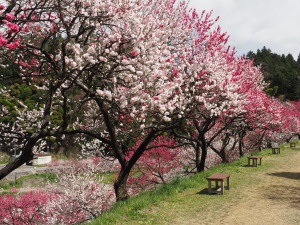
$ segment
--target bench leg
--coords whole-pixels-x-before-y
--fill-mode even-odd
[[[257,159],[252,159],[252,166],[257,166]]]
[[[224,181],[222,179],[221,184],[221,193],[223,196],[224,192]]]
[[[208,193],[211,194],[212,193],[211,186],[211,180],[208,180]]]
[[[230,188],[230,177],[228,177],[227,180],[227,185],[226,189],[229,190]]]
[[[218,188],[219,190],[220,184],[219,186],[219,181],[215,180],[215,184],[216,192],[217,193]]]

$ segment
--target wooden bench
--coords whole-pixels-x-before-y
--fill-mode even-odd
[[[224,189],[225,187],[228,191],[230,188],[230,174],[216,173],[206,178],[208,181],[208,192],[209,194],[216,193],[221,193],[223,196],[224,192]],[[216,187],[214,188],[212,188],[212,186],[211,182],[214,181]],[[224,187],[224,182],[225,178],[227,181],[227,185]],[[219,183],[220,181],[220,185]]]
[[[280,154],[280,148],[279,147],[276,147],[272,148],[272,154]]]
[[[290,147],[293,148],[291,147],[296,147],[296,143],[290,143]]]
[[[248,159],[248,166],[253,166],[257,167],[257,165],[261,165],[262,163],[262,156],[249,156]],[[259,162],[258,164],[258,160],[259,158]],[[252,164],[250,163],[251,161],[252,163]]]

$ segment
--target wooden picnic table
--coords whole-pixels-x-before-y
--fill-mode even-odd
[[[280,154],[280,148],[279,147],[276,147],[272,148],[272,154]]]
[[[228,191],[230,188],[230,174],[218,173],[212,175],[208,177],[207,176],[208,184],[208,192],[209,194],[216,193],[221,193],[223,196],[224,192],[224,188],[226,188]],[[215,188],[212,188],[212,184],[210,184],[214,181],[215,183]],[[226,186],[224,186],[224,180],[228,181]]]
[[[296,143],[292,142],[290,144],[291,149],[292,147],[296,147]]]
[[[248,166],[253,166],[257,167],[257,165],[261,165],[262,163],[262,156],[249,156],[248,159]],[[259,158],[259,162],[258,164],[258,160]],[[252,165],[251,163],[252,161]]]

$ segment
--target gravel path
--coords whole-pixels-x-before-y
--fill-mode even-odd
[[[260,172],[255,180],[256,185],[252,185],[245,188],[239,193],[239,201],[235,205],[230,207],[228,216],[220,220],[219,224],[240,225],[289,225],[300,224],[300,150],[296,150],[291,154],[287,154],[283,157],[271,157],[267,160],[273,160],[276,165],[266,171]]]

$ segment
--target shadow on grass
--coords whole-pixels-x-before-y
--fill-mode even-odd
[[[208,190],[208,188],[205,188],[200,191],[195,194],[202,195],[209,195]]]
[[[280,177],[291,179],[300,180],[300,173],[298,172],[279,172],[275,173],[269,173],[268,175]]]
[[[242,165],[242,167],[257,167],[261,165],[255,166],[256,165],[251,165],[245,164],[247,165]]]

